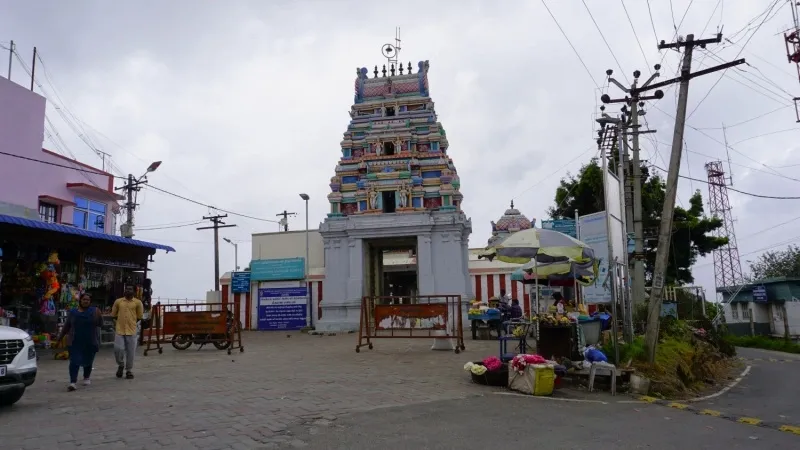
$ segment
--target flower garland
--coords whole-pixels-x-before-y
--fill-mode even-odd
[[[544,364],[547,362],[541,355],[517,354],[512,360],[510,364],[511,369],[518,373],[523,374],[527,366],[537,364]]]
[[[476,364],[472,362],[469,362],[464,365],[464,370],[470,372],[475,375],[479,375],[477,376],[483,375],[487,372],[487,368],[484,366],[480,364]]]
[[[494,371],[498,370],[502,367],[502,363],[499,358],[493,356],[489,356],[482,361],[484,367],[489,371]]]

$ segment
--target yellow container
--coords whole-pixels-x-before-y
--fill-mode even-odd
[[[552,395],[554,389],[555,377],[554,368],[547,365],[533,365],[534,375],[534,380],[533,395],[538,396],[547,396]]]

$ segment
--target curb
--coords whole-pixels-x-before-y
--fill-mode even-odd
[[[732,382],[719,391],[715,393],[706,396],[690,399],[686,401],[690,403],[702,401],[714,398],[719,396],[727,392],[741,382],[743,378],[747,376],[751,370],[752,366],[748,365],[738,377]]]
[[[699,415],[705,415],[724,419],[738,423],[753,426],[771,429],[800,436],[800,426],[790,425],[781,423],[765,421],[758,418],[728,414],[720,411],[709,409],[696,408],[686,403],[663,400],[657,398],[646,396],[640,396],[637,400],[650,404],[656,404],[683,411],[685,411]]]

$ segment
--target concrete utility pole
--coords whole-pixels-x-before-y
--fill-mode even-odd
[[[643,303],[645,298],[644,241],[642,216],[641,179],[641,170],[639,134],[654,133],[656,130],[639,131],[638,115],[643,114],[639,108],[644,106],[644,100],[659,99],[663,97],[663,91],[656,90],[653,96],[642,96],[643,92],[651,88],[650,84],[659,76],[660,64],[656,64],[653,69],[657,70],[639,87],[637,82],[642,73],[637,70],[633,72],[634,80],[630,88],[624,86],[612,77],[613,71],[607,69],[608,80],[630,96],[620,99],[612,99],[607,94],[602,96],[601,100],[605,103],[625,103],[622,109],[623,113],[628,114],[629,118],[626,122],[627,128],[633,130],[625,133],[633,137],[633,162],[628,173],[633,174],[626,179],[626,189],[630,192],[627,197],[632,200],[626,203],[626,211],[627,229],[633,228],[635,246],[633,257],[632,295],[631,310],[636,303]],[[627,152],[627,138],[624,142],[626,146],[625,163],[629,164]],[[626,107],[630,105],[630,112]]]
[[[214,285],[217,292],[219,291],[219,245],[218,230],[221,228],[235,227],[235,224],[227,225],[220,219],[228,217],[226,213],[225,215],[208,216],[204,216],[203,220],[210,220],[214,225],[207,227],[201,227],[196,229],[199,230],[214,229],[214,248],[215,270],[215,280]]]
[[[281,219],[279,223],[279,231],[282,225],[284,233],[288,231],[288,217],[291,216],[296,216],[297,214],[293,212],[288,212],[285,210],[281,213],[276,214],[277,217],[281,217]]]
[[[744,63],[744,58],[696,72],[691,74],[691,66],[693,47],[698,46],[704,48],[707,43],[720,43],[723,35],[719,32],[715,38],[694,41],[694,34],[687,35],[685,40],[668,44],[663,41],[659,44],[659,49],[685,48],[680,77],[650,86],[651,89],[680,81],[679,93],[670,160],[666,184],[665,201],[663,206],[652,286],[651,296],[648,307],[646,335],[646,344],[649,362],[653,363],[655,359],[659,330],[659,321],[664,291],[665,278],[670,249],[673,217],[683,145],[689,82],[692,78],[732,67]]]
[[[121,236],[127,238],[133,238],[134,232],[133,213],[137,205],[135,202],[134,192],[141,191],[141,185],[148,183],[147,174],[155,171],[161,165],[161,161],[155,161],[149,165],[145,173],[141,177],[135,178],[132,174],[128,174],[127,183],[120,187],[116,187],[115,190],[124,190],[126,194],[126,202],[125,206],[126,212],[126,223],[121,226]]]

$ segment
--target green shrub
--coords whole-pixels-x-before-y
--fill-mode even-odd
[[[800,345],[781,339],[775,339],[764,336],[742,336],[726,335],[723,340],[732,346],[755,348],[789,353],[800,354]]]

